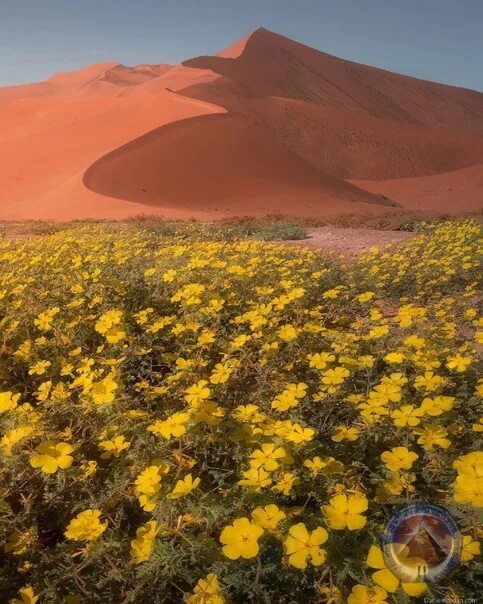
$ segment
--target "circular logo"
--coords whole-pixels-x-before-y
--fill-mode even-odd
[[[459,563],[462,544],[461,536],[453,518],[446,509],[432,504],[422,503],[414,503],[403,508],[391,518],[381,538],[383,555],[387,567],[403,582],[436,582],[449,572]]]

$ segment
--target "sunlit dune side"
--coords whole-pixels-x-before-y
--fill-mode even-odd
[[[147,95],[156,94],[166,90],[173,91],[177,91],[186,87],[206,84],[219,78],[220,76],[214,72],[208,69],[189,68],[182,65],[177,65],[158,76],[140,84],[125,92],[124,94],[137,97],[142,97]]]
[[[458,170],[422,177],[378,181],[358,180],[351,180],[352,183],[374,193],[379,193],[394,199],[398,199],[403,206],[411,209],[444,212],[451,214],[457,214],[461,212],[483,212],[483,163]]]
[[[103,157],[86,171],[84,182],[89,189],[110,197],[116,197],[153,206],[171,206],[216,212],[222,215],[264,214],[275,210],[289,214],[305,215],[317,213],[337,206],[347,210],[353,202],[386,204],[384,199],[368,193],[332,176],[324,175],[276,142],[273,138],[252,126],[243,117],[230,114],[220,114],[193,118],[164,126],[137,139]]]
[[[172,66],[167,64],[153,65],[141,65],[129,67],[113,62],[105,62],[88,66],[77,70],[55,74],[44,82],[10,87],[0,88],[0,105],[14,101],[18,99],[47,97],[52,98],[63,98],[109,96],[117,96],[124,93],[129,89],[161,75],[170,70]]]
[[[105,215],[103,204],[109,205],[109,199],[92,193],[85,188],[82,182],[83,175],[90,165],[110,151],[162,125],[186,118],[225,110],[199,100],[186,98],[166,91],[139,99],[129,97],[23,100],[8,105],[9,116],[15,124],[15,110],[20,110],[19,121],[25,125],[22,135],[9,140],[7,145],[2,143],[2,150],[8,148],[8,153],[3,153],[1,166],[2,186],[0,190],[0,219],[42,218],[70,218]],[[132,215],[133,211],[129,204],[116,202],[116,216]],[[7,106],[0,111],[1,117]],[[33,107],[31,112],[25,104]]]
[[[251,33],[239,40],[232,45],[219,52],[216,56],[224,58],[232,58],[230,59],[238,58],[245,50],[247,44],[251,38],[253,34]]]

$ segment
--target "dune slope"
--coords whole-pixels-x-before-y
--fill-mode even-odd
[[[302,214],[316,213],[340,205],[346,208],[353,202],[386,204],[385,200],[338,179],[322,174],[280,145],[268,135],[250,125],[243,117],[230,114],[214,114],[185,120],[161,127],[119,148],[97,161],[85,174],[84,183],[90,189],[101,194],[151,205],[164,206],[174,203],[177,207],[229,214],[262,213],[275,210],[292,213],[294,196],[298,196],[298,211]]]
[[[435,128],[462,129],[468,132],[483,134],[483,93],[421,80],[341,59],[316,50],[282,36],[261,28],[244,41],[241,53],[237,57],[238,45],[233,59],[229,48],[220,56],[203,56],[183,62],[186,67],[211,70],[222,76],[201,90],[190,92],[220,98],[236,85],[237,95],[246,97],[277,96],[295,99],[399,122]]]

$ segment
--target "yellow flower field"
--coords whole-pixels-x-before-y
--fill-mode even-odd
[[[483,319],[478,315],[481,229],[475,221],[429,224],[421,235],[390,251],[372,250],[357,259],[338,259],[305,249],[254,241],[224,242],[172,235],[166,237],[124,225],[80,225],[53,235],[18,241],[0,240],[0,602],[45,603],[157,603],[222,604],[227,602],[397,604],[421,597],[472,598],[481,575],[478,512],[483,507],[482,380],[478,381],[478,355],[482,345]],[[404,503],[421,500],[442,504],[452,512],[463,535],[462,561],[453,574],[437,585],[401,583],[385,566],[378,542],[388,518]]]

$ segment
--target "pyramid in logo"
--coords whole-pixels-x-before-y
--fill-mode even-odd
[[[450,550],[450,545],[438,535],[434,528],[423,519],[418,521],[411,532],[406,536],[405,543],[408,549],[408,558],[415,558],[423,561],[430,567],[435,566],[441,563],[448,557]]]

